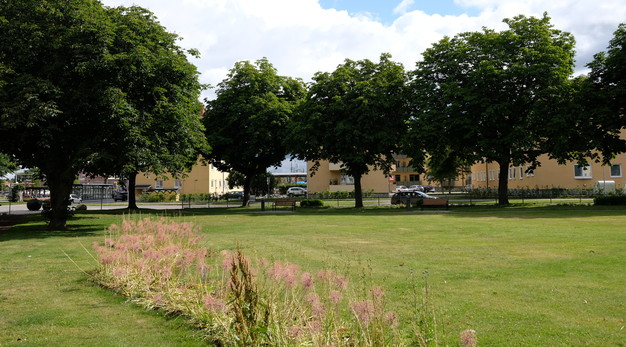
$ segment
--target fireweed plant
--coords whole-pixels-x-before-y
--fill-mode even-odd
[[[301,270],[298,265],[277,261],[271,262],[264,258],[250,259],[239,250],[215,252],[202,247],[200,228],[190,223],[176,223],[165,219],[153,220],[145,218],[137,221],[125,220],[119,225],[110,226],[104,242],[93,245],[100,263],[93,277],[99,284],[125,295],[132,301],[147,308],[162,310],[166,313],[185,316],[206,335],[207,341],[220,345],[261,346],[327,345],[340,346],[373,346],[436,345],[435,340],[422,329],[411,328],[401,329],[400,322],[414,325],[416,321],[424,321],[423,312],[415,312],[422,317],[407,317],[400,319],[397,314],[386,309],[385,290],[379,286],[372,286],[366,290],[356,290],[347,277],[332,270],[321,270],[314,273]],[[412,331],[409,335],[400,331]]]

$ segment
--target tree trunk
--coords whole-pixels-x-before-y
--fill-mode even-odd
[[[129,174],[128,181],[129,181],[128,188],[128,209],[136,210],[139,209],[136,203],[136,180],[137,172],[133,172]]]
[[[498,196],[498,205],[509,205],[508,194],[508,175],[510,160],[506,160],[504,161],[498,161],[499,167],[500,167],[499,171]]]
[[[65,230],[67,227],[68,212],[67,208],[69,204],[69,196],[71,192],[74,180],[74,174],[65,172],[46,173],[47,184],[50,190],[51,218],[47,229],[54,230]]]
[[[355,186],[354,195],[355,193],[355,208],[362,208],[363,206],[362,186],[361,183],[362,174],[355,174],[357,175],[353,175]]]
[[[243,193],[242,203],[241,207],[246,207],[248,203],[250,195],[251,185],[252,180],[254,176],[250,174],[245,174],[244,179],[244,195]]]

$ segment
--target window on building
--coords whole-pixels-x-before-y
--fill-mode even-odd
[[[163,189],[163,180],[156,180],[155,183],[155,188],[158,189]]]
[[[520,180],[524,179],[524,168],[520,166],[519,169],[519,176]]]
[[[622,177],[622,173],[621,164],[616,164],[618,165],[611,165],[610,170],[610,176],[613,177]]]
[[[591,167],[587,165],[585,166],[584,166],[576,164],[574,166],[574,177],[578,179],[585,179],[592,178],[592,172]]]
[[[496,180],[495,170],[489,170],[489,180],[492,181]]]
[[[409,175],[410,182],[411,181],[416,182],[414,181],[419,181],[419,175],[413,174]]]
[[[534,170],[530,170],[529,172],[530,166],[531,165],[526,165],[525,169],[526,175],[527,177],[531,177],[534,176]]]
[[[509,167],[509,179],[511,180],[516,178],[516,168],[514,167]]]
[[[174,183],[174,188],[176,188],[177,189],[182,187],[182,180],[175,180]]]
[[[394,175],[394,182],[400,182],[401,180],[401,176],[399,175]]]

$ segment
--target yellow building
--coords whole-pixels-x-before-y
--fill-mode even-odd
[[[341,169],[341,164],[333,164],[327,161],[320,161],[319,168],[312,177],[309,170],[308,189],[309,193],[345,191],[349,192],[354,191],[354,178],[343,173]],[[361,182],[363,192],[372,191],[375,193],[381,193],[395,190],[395,186],[390,182],[389,177],[385,175],[382,171],[376,170],[372,170],[368,174],[363,176]],[[314,163],[308,161],[308,167],[311,168]]]
[[[521,189],[525,188],[536,189],[554,188],[585,189],[594,188],[598,181],[615,181],[615,188],[624,188],[626,183],[623,173],[623,169],[626,164],[626,154],[621,154],[616,157],[611,166],[604,166],[598,163],[591,163],[587,166],[580,166],[573,161],[560,166],[555,160],[550,160],[546,154],[539,157],[541,165],[531,173],[526,172],[528,165],[508,167],[508,189]],[[485,188],[494,189],[498,188],[499,165],[495,163],[477,163],[471,167],[473,188]]]
[[[164,177],[151,174],[141,173],[137,175],[136,184],[136,193],[140,194],[147,191],[154,190],[163,190],[176,191],[180,194],[187,194],[208,193],[222,195],[229,192],[228,183],[228,174],[217,170],[213,165],[198,163],[183,177],[175,179],[168,175]],[[242,189],[236,188],[233,190],[240,190]]]
[[[362,188],[363,192],[372,191],[376,193],[391,192],[395,192],[397,186],[426,185],[439,186],[441,182],[431,181],[427,175],[418,173],[414,168],[410,166],[410,158],[405,155],[394,155],[395,164],[389,176],[378,170],[372,170],[367,174],[362,177]],[[320,161],[320,166],[315,175],[309,178],[308,189],[309,193],[314,193],[328,191],[332,192],[337,191],[354,191],[354,179],[342,173],[341,164],[333,164],[326,161]],[[453,187],[462,187],[466,185],[465,181],[466,177],[462,176],[447,184]],[[314,162],[308,162],[308,168],[312,166]]]

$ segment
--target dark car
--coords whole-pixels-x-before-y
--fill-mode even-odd
[[[113,194],[113,198],[115,202],[120,201],[127,201],[128,197],[128,193],[126,192],[116,192],[114,193]]]
[[[422,192],[416,191],[410,192],[401,192],[393,194],[391,198],[391,205],[400,204],[406,204],[407,199],[410,199],[410,203],[413,205],[420,201],[424,199],[437,199],[437,197],[431,196]]]
[[[242,191],[232,191],[223,195],[222,198],[225,199],[229,200],[232,199],[243,199],[244,192]]]

